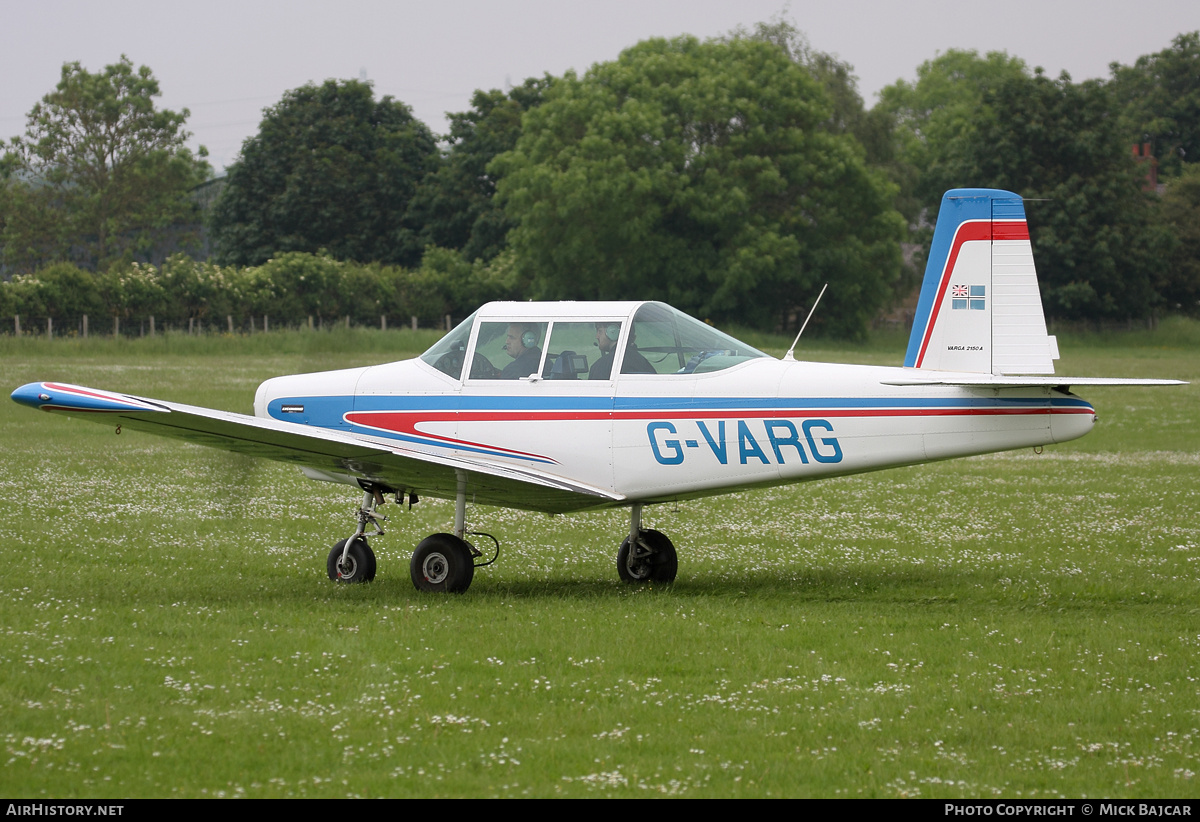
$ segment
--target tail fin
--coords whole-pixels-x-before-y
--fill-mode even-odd
[[[929,370],[971,372],[999,375],[1020,374],[1054,374],[1053,360],[1059,358],[1056,339],[1047,333],[1022,199],[1011,192],[987,189],[955,189],[943,195],[904,366]]]

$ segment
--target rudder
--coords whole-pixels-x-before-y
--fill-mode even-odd
[[[996,374],[1053,374],[1058,352],[1055,338],[1047,334],[1022,198],[1011,192],[989,189],[955,189],[943,195],[904,366],[921,369]]]

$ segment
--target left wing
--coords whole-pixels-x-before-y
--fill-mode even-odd
[[[360,480],[435,497],[455,499],[460,471],[465,477],[470,502],[555,513],[610,506],[624,501],[623,495],[531,468],[507,465],[478,458],[449,457],[381,443],[327,429],[59,383],[30,383],[12,392],[12,400],[39,410],[85,416],[93,420],[254,456],[294,464],[331,479]]]

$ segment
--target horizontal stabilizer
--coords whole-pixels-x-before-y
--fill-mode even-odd
[[[1056,387],[1061,386],[1170,386],[1188,384],[1184,381],[1159,379],[1079,377],[1061,376],[978,376],[966,374],[948,374],[944,376],[922,375],[882,381],[883,385],[902,386],[933,385],[983,387],[1015,387],[1038,386]]]

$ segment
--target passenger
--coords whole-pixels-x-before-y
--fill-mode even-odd
[[[537,328],[535,324],[512,323],[508,327],[504,349],[514,360],[500,372],[499,379],[516,379],[529,376],[537,372],[542,353],[537,344]]]
[[[621,323],[597,323],[596,328],[596,344],[601,352],[601,356],[593,365],[589,373],[589,380],[606,380],[610,378],[618,339],[620,334]],[[633,335],[631,331],[630,340],[626,347],[622,373],[656,373],[654,368],[637,350],[633,344]]]

